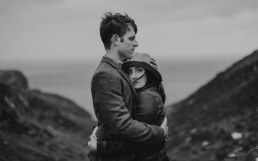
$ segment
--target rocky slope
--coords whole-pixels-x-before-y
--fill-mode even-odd
[[[89,139],[92,127],[95,124],[90,115],[81,108],[77,106],[74,102],[60,96],[52,94],[44,93],[38,90],[33,90],[29,89],[28,81],[22,73],[18,71],[0,71],[0,161],[69,161],[83,161],[87,160],[85,153],[85,148]]]
[[[180,161],[256,161],[258,154],[258,51],[254,51],[252,54],[239,61],[223,72],[219,73],[215,78],[184,100],[171,106],[167,107],[167,115],[169,123],[170,134],[168,145],[168,153],[171,160]],[[34,90],[30,89],[26,78],[20,71],[0,71],[0,161],[78,161],[87,160],[85,153],[85,147],[87,144],[92,126],[96,123],[91,119],[90,115],[79,107],[72,101],[57,95],[45,93],[38,90]]]
[[[258,160],[258,148],[254,148],[258,145],[258,50],[239,61],[223,72],[219,73],[215,78],[184,100],[171,106],[167,107],[168,111],[167,114],[170,131],[168,146],[168,150],[170,158],[177,161],[207,161],[211,160],[216,161],[229,161]]]

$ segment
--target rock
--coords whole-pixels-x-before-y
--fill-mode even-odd
[[[209,141],[204,141],[203,143],[202,141],[202,146],[206,146],[209,145]]]
[[[8,70],[6,71],[0,70],[0,82],[8,85],[13,88],[15,88],[19,90],[27,90],[29,86],[28,83],[27,79],[26,78],[20,71],[12,70]]]
[[[232,153],[228,154],[228,157],[233,158],[237,157],[236,156],[236,154],[235,153]]]
[[[45,93],[38,90],[29,90],[27,80],[21,72],[17,71],[0,71],[0,142],[0,160],[16,160],[37,161],[35,160],[63,161],[67,160],[72,161],[88,161],[84,154],[84,148],[88,141],[92,130],[92,128],[95,123],[92,119],[89,113],[84,110],[74,102],[68,99],[58,95]]]
[[[231,135],[234,140],[238,140],[242,138],[243,137],[242,133],[237,132],[233,132]]]
[[[253,148],[249,151],[245,161],[258,161],[258,146],[257,146]]]
[[[17,92],[12,89],[12,88],[7,85],[0,82],[0,122],[6,121],[9,120],[17,120],[18,118],[18,114],[16,110],[16,106],[15,101],[17,98]]]
[[[8,141],[4,140],[3,143],[3,144],[8,145]]]

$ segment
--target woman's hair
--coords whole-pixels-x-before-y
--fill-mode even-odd
[[[151,73],[146,70],[147,80],[146,86],[147,85],[153,85],[157,88],[158,92],[161,96],[163,102],[164,104],[166,100],[166,96],[163,85],[160,81],[159,83],[158,81]]]

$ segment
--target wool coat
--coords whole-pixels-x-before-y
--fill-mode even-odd
[[[96,133],[97,137],[99,141],[97,147],[102,151],[108,150],[108,147],[106,147],[105,141],[119,140],[124,141],[142,144],[153,144],[161,142],[164,142],[165,138],[163,130],[159,126],[146,124],[132,119],[131,115],[132,115],[134,99],[135,99],[136,93],[129,79],[127,74],[122,71],[120,66],[111,59],[106,57],[103,57],[93,76],[91,84],[91,89],[94,109],[96,116],[98,120],[98,129]],[[92,151],[87,155],[91,161],[95,160],[96,161],[131,161],[136,160],[136,154],[137,148],[132,148],[129,150],[127,150],[118,154],[105,154]]]

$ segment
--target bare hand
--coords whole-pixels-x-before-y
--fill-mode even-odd
[[[92,150],[97,150],[97,141],[96,132],[98,128],[98,126],[96,126],[93,131],[92,134],[91,136],[90,134],[90,139],[91,139],[88,143],[88,147]]]
[[[154,58],[150,57],[150,63],[155,66],[157,66],[156,60]]]
[[[97,141],[91,134],[90,139],[91,139],[88,143],[89,150],[90,149],[96,151],[97,149]]]
[[[96,133],[97,129],[98,131],[98,126],[96,126],[93,131],[92,135],[95,139],[96,140],[97,140]]]
[[[167,142],[168,134],[168,129],[167,122],[167,118],[165,117],[160,127],[163,129],[166,140]]]

